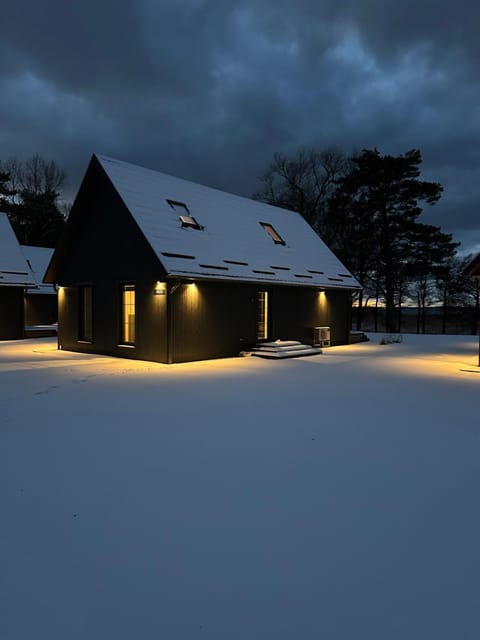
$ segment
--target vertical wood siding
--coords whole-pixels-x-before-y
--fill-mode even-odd
[[[0,340],[4,340],[19,339],[23,338],[24,332],[24,293],[22,287],[0,287]]]

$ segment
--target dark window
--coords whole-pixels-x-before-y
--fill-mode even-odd
[[[174,211],[181,215],[190,215],[190,212],[186,204],[181,202],[167,199],[167,202]]]
[[[269,235],[275,243],[276,244],[280,244],[285,245],[285,242],[277,232],[271,224],[260,222],[261,225]]]
[[[122,292],[121,306],[122,314],[122,331],[121,340],[122,344],[133,345],[135,344],[135,285],[122,285]]]
[[[79,286],[79,328],[78,337],[80,341],[93,342],[93,304],[92,306],[93,291],[91,286]]]

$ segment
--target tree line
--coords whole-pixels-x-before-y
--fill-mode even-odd
[[[440,199],[443,189],[439,183],[422,180],[420,176],[421,154],[416,148],[397,156],[383,155],[376,149],[366,149],[349,157],[338,150],[301,149],[290,157],[282,153],[276,153],[261,179],[261,188],[253,195],[257,200],[299,212],[358,280],[363,288],[356,301],[357,328],[362,329],[362,317],[367,305],[383,305],[385,330],[391,332],[400,331],[402,322],[402,306],[408,299],[418,306],[417,331],[425,331],[426,309],[433,301],[441,304],[443,309],[442,330],[446,331],[447,314],[450,307],[461,304],[473,306],[472,332],[477,332],[479,312],[478,285],[465,280],[461,275],[465,263],[457,255],[458,243],[438,226],[419,221],[424,205],[433,206]]]
[[[458,243],[438,226],[421,223],[422,206],[435,206],[444,191],[439,183],[422,180],[420,176],[421,154],[416,148],[397,156],[383,155],[376,149],[365,149],[351,157],[338,150],[301,149],[291,155],[276,152],[260,180],[261,186],[253,197],[261,201],[300,213],[358,280],[363,288],[355,301],[357,329],[361,329],[365,310],[374,308],[375,330],[378,326],[379,307],[383,310],[385,331],[401,331],[403,305],[408,301],[417,307],[417,331],[425,331],[427,309],[433,302],[442,306],[442,331],[446,333],[449,308],[465,306],[472,307],[471,331],[477,333],[480,322],[480,295],[478,283],[463,279],[462,272],[471,255],[462,260],[457,253]],[[19,241],[23,244],[54,247],[63,230],[69,207],[61,205],[60,192],[66,174],[56,163],[37,154],[24,162],[14,157],[0,163],[0,210],[7,213]]]
[[[65,179],[65,173],[53,160],[48,160],[37,154],[29,159],[22,161],[14,157],[4,161],[0,161],[0,211],[7,213],[18,239],[21,244],[36,246],[54,247],[64,227],[67,215],[67,206],[62,207],[60,200],[60,189]]]

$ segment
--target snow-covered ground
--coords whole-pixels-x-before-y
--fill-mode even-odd
[[[0,343],[0,640],[189,640],[195,638],[222,640],[477,640],[480,636],[480,378],[476,337],[406,336],[403,343],[381,346],[377,335],[369,343],[326,349],[321,356],[280,361],[241,358],[171,366],[56,351],[54,338]]]

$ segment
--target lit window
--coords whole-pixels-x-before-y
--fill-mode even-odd
[[[188,227],[201,230],[203,227],[198,223],[194,217],[181,215],[179,218],[182,224],[182,227]]]
[[[260,222],[261,225],[269,235],[275,243],[276,244],[280,244],[285,245],[285,242],[277,232],[271,224]]]
[[[93,342],[93,326],[92,303],[92,286],[79,286],[79,325],[78,338],[80,341]]]
[[[204,229],[203,228],[190,213],[188,206],[183,202],[171,200],[167,199],[167,202],[174,211],[179,214],[179,219],[181,223],[184,228],[188,227],[200,230]]]
[[[124,285],[122,288],[122,344],[135,344],[135,285]]]
[[[268,291],[258,291],[257,304],[257,340],[268,339]]]

